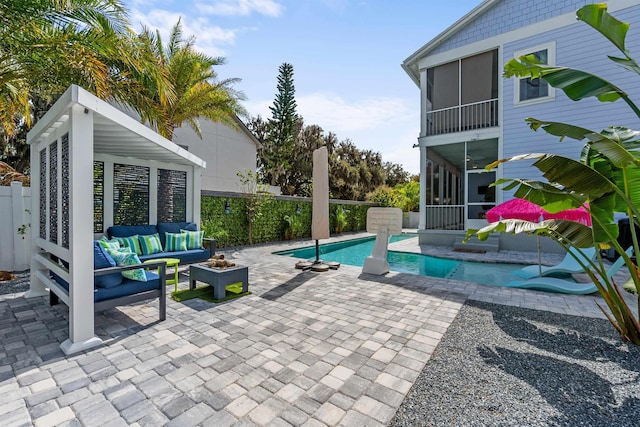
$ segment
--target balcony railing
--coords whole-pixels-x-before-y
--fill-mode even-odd
[[[498,126],[498,98],[489,100],[431,111],[427,112],[426,135],[424,136],[429,136],[452,133],[478,129]]]
[[[426,229],[445,230],[464,230],[464,205],[426,205]]]

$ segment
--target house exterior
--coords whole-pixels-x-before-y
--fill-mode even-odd
[[[177,145],[207,162],[207,168],[202,171],[201,184],[202,190],[236,192],[240,191],[237,172],[248,170],[255,172],[257,164],[257,151],[261,144],[240,119],[236,118],[238,126],[234,129],[224,124],[211,121],[207,119],[200,119],[201,139],[190,126],[175,128],[173,141]]]
[[[615,47],[591,27],[576,20],[575,11],[590,0],[485,0],[454,24],[407,58],[401,66],[420,89],[421,129],[418,141],[421,163],[421,198],[419,232],[421,244],[453,244],[469,228],[477,228],[487,224],[484,215],[488,209],[511,198],[513,194],[488,186],[500,177],[539,179],[541,174],[527,161],[505,163],[490,172],[483,167],[495,160],[525,153],[553,153],[577,159],[584,143],[570,140],[560,141],[542,132],[533,132],[524,121],[528,117],[569,123],[598,131],[611,125],[619,125],[639,129],[638,119],[624,102],[602,103],[590,98],[576,103],[544,82],[528,79],[502,78],[504,63],[515,57],[532,53],[546,63],[581,69],[601,76],[627,91],[633,99],[640,100],[640,86],[635,75],[615,65],[607,56],[619,54]],[[607,8],[617,19],[631,23],[626,46],[631,53],[640,54],[640,5],[637,0],[610,0]]]

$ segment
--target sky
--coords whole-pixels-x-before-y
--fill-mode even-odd
[[[196,36],[196,48],[210,55],[225,57],[226,63],[216,69],[220,79],[241,78],[234,87],[247,97],[243,104],[250,116],[271,117],[269,108],[275,98],[279,65],[286,62],[293,65],[297,111],[307,125],[318,124],[326,133],[333,132],[339,140],[349,139],[356,147],[380,152],[383,160],[400,164],[413,175],[419,172],[418,148],[413,148],[419,134],[420,122],[419,89],[400,66],[404,60],[479,4],[480,0],[155,0],[124,0],[133,28],[139,32],[142,26],[159,31],[165,41],[172,26],[181,18],[184,36]]]

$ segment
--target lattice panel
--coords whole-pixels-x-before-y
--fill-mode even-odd
[[[61,237],[62,241],[61,243],[64,248],[69,248],[70,234],[70,207],[69,203],[70,197],[70,156],[69,137],[67,133],[62,137],[61,144],[61,175],[62,179],[61,188],[62,205],[61,208]]]
[[[46,209],[47,193],[47,165],[46,148],[39,151],[40,161],[40,176],[39,191],[40,195],[39,200],[39,237],[46,240],[46,223],[47,213]]]
[[[120,164],[114,164],[114,225],[140,225],[149,223],[149,181],[150,171],[148,167]]]
[[[186,188],[187,178],[187,173],[183,171],[160,169],[158,171],[157,222],[182,222],[186,221],[186,200],[187,192]]]
[[[49,241],[55,244],[58,244],[58,176],[57,178],[58,167],[57,163],[58,155],[57,151],[58,145],[57,141],[56,141],[49,145]]]
[[[98,161],[94,161],[93,167],[94,175],[94,233],[102,233],[104,230],[104,162]]]

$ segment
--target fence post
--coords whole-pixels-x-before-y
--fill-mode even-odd
[[[11,185],[12,221],[13,226],[12,235],[14,236],[13,241],[14,254],[13,271],[19,271],[28,270],[30,263],[29,257],[30,241],[30,216],[25,203],[26,193],[28,189],[23,187],[21,182],[13,181]],[[24,230],[24,234],[21,234],[18,229]]]

